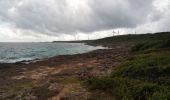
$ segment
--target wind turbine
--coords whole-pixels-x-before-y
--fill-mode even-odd
[[[90,40],[89,33],[88,35],[88,40]]]
[[[135,29],[135,34],[137,34],[136,30]]]
[[[113,36],[114,36],[116,32],[113,30]]]
[[[119,28],[118,30],[118,36],[119,34]]]

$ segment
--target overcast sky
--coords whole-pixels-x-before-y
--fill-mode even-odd
[[[113,29],[116,31],[120,30],[120,34],[134,34],[135,32],[140,33],[156,32],[163,31],[170,31],[170,0],[0,0],[0,42],[30,42],[43,41],[64,40],[87,39],[103,38],[104,37],[111,36]]]

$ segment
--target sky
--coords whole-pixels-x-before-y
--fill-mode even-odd
[[[116,35],[119,30],[120,34],[133,34],[150,33],[166,31],[170,31],[170,0],[0,0],[0,42],[35,42],[56,41],[75,40],[96,39],[105,37],[112,36],[114,30]]]

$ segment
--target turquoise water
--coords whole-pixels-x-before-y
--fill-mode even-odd
[[[21,61],[33,60],[36,59],[43,59],[56,56],[59,55],[70,55],[74,54],[85,53],[94,50],[98,49],[102,49],[102,47],[95,47],[86,45],[82,43],[0,43],[0,63],[13,63]]]

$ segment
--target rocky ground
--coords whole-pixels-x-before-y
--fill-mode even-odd
[[[25,64],[21,62],[13,64],[0,64],[0,100],[88,100],[97,100],[98,97],[103,98],[100,100],[115,100],[116,98],[111,96],[108,94],[97,91],[93,92],[88,90],[84,87],[81,84],[84,79],[96,76],[99,76],[106,75],[125,58],[129,55],[129,48],[131,47],[123,46],[115,46],[111,49],[108,49],[98,50],[87,53],[82,54],[70,55],[59,56],[48,59],[41,61],[34,62],[27,64]]]

